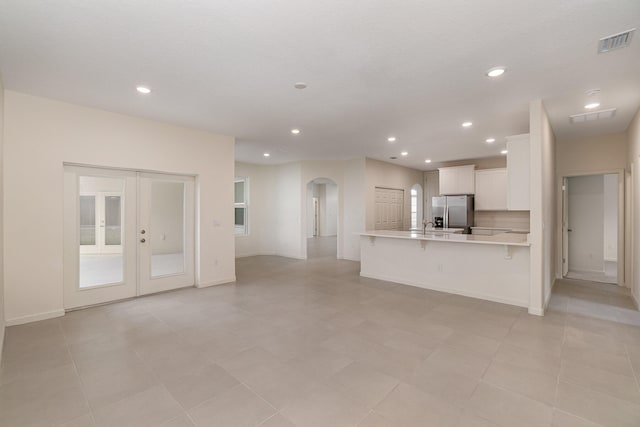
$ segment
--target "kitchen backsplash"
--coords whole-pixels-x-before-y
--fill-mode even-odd
[[[474,218],[475,226],[480,227],[507,228],[529,230],[530,228],[530,211],[475,211]]]

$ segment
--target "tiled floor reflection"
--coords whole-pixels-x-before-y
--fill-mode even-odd
[[[634,310],[629,295],[617,288],[571,281],[558,281],[546,317],[529,316],[525,309],[358,277],[359,264],[323,257],[306,261],[272,257],[254,257],[237,260],[237,283],[204,289],[187,289],[70,313],[62,318],[8,328],[0,377],[0,426],[10,426],[384,426],[640,426],[640,314]]]

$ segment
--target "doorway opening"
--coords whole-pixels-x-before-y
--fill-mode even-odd
[[[64,181],[64,306],[66,310],[129,298],[140,295],[195,285],[195,182],[194,177],[136,171],[70,166],[65,166]]]
[[[333,180],[326,178],[317,178],[307,183],[307,219],[306,223],[307,251],[307,258],[319,258],[326,257],[337,258],[338,205],[338,189],[337,185]]]
[[[623,214],[621,206],[622,194],[621,176],[617,173],[569,176],[563,178],[562,259],[562,278],[621,285],[624,281],[624,229]]]

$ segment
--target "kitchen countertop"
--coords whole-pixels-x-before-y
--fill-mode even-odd
[[[475,226],[470,229],[485,230],[508,231],[516,233],[529,233],[529,229],[523,229],[504,227],[490,227],[479,226]]]
[[[373,230],[358,234],[366,237],[375,238],[379,237],[422,241],[434,241],[454,243],[462,243],[491,245],[530,246],[528,239],[528,235],[524,234],[506,232],[489,236],[485,235],[460,234],[431,229],[425,234],[420,232],[404,231],[382,230]]]

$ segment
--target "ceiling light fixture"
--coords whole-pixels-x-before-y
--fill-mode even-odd
[[[387,140],[389,142],[394,142],[396,141],[396,137],[390,136],[392,137],[388,137]]]
[[[586,109],[594,109],[600,106],[600,103],[598,102],[590,102],[583,107]]]
[[[508,152],[508,150],[504,149],[506,150],[502,150],[501,153],[502,155],[506,155]]]
[[[270,153],[264,153],[263,156],[266,157],[270,157]]]
[[[137,86],[136,89],[139,93],[146,94],[148,94],[152,91],[147,87],[141,86]]]
[[[409,153],[406,151],[404,151],[400,153],[402,156],[407,156]]]
[[[502,66],[497,66],[499,67],[494,67],[488,70],[486,74],[489,77],[498,77],[502,75],[506,72],[506,68]]]
[[[431,163],[432,160],[431,159],[427,159],[426,158],[425,163]]]
[[[485,141],[490,144],[494,142],[495,142],[495,138],[487,138]]]
[[[303,82],[298,82],[294,84],[294,88],[299,89],[303,89],[307,88],[307,84]]]
[[[298,133],[299,135],[301,131],[298,129],[293,129],[292,128],[291,133],[297,135]]]
[[[462,127],[470,127],[472,126],[472,122],[468,121],[462,123]]]

